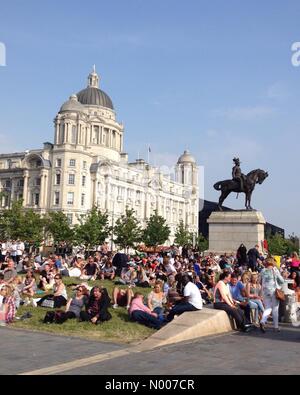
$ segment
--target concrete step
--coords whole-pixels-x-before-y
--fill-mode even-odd
[[[232,331],[232,328],[230,320],[228,316],[224,311],[211,309],[212,308],[203,308],[201,311],[186,312],[176,318],[168,324],[137,346],[140,349],[150,349],[189,340],[193,340],[202,337],[225,333]]]

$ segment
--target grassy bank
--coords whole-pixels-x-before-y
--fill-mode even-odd
[[[128,315],[126,308],[119,307],[118,309],[114,309],[110,308],[109,310],[113,318],[109,321],[97,326],[87,322],[79,322],[76,320],[69,320],[62,324],[45,324],[42,322],[45,315],[49,308],[25,306],[20,306],[16,316],[21,316],[28,311],[32,314],[32,318],[16,321],[10,326],[16,328],[21,328],[46,332],[54,334],[69,336],[77,336],[100,341],[108,341],[122,343],[132,343],[140,341],[148,337],[155,332],[154,330],[130,321]],[[114,286],[114,282],[110,281],[89,281],[89,286],[100,285],[107,288],[110,297]],[[77,279],[64,277],[63,279],[68,291],[68,296],[72,296],[73,292],[70,286],[72,284],[78,284],[83,281]],[[141,288],[135,287],[133,291],[138,291],[146,295],[150,292],[150,288]],[[41,297],[41,295],[36,295],[36,297]]]

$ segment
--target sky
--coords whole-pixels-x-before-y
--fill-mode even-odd
[[[174,165],[182,152],[188,148],[203,169],[204,197],[215,202],[220,194],[211,187],[216,181],[231,178],[232,158],[239,156],[243,173],[259,168],[269,171],[269,176],[262,185],[257,185],[252,198],[252,206],[262,212],[268,222],[284,228],[287,235],[291,233],[300,234],[300,186],[299,182],[300,126],[300,68],[292,64],[292,44],[300,41],[300,2],[272,0],[244,2],[237,0],[189,0],[184,2],[177,0],[115,0],[65,1],[2,0],[0,11],[0,61],[5,47],[5,66],[0,66],[0,152],[13,152],[42,147],[43,141],[53,142],[54,131],[53,120],[60,107],[71,95],[86,87],[88,75],[94,63],[100,78],[100,88],[109,94],[114,104],[118,120],[125,125],[125,150],[132,161],[139,156],[147,159],[147,146],[151,147],[150,162],[156,165]],[[225,205],[237,209],[244,208],[244,198],[233,195],[226,200]]]

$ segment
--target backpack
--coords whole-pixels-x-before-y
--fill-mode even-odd
[[[55,310],[54,317],[54,322],[57,324],[62,324],[65,320],[65,312],[61,310],[57,310],[56,312]]]
[[[53,311],[48,311],[45,316],[43,320],[43,323],[52,323],[54,322],[55,312]]]

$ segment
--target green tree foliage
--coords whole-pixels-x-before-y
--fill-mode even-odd
[[[23,215],[22,228],[22,232],[19,237],[20,239],[25,240],[31,245],[34,245],[35,247],[39,247],[45,236],[44,228],[45,226],[45,218],[41,217],[39,213],[33,212],[35,211],[31,209],[25,211]]]
[[[200,252],[202,252],[208,250],[209,244],[207,239],[200,233],[196,241],[196,249]]]
[[[102,213],[97,207],[93,207],[88,213],[80,216],[79,221],[79,225],[75,225],[75,238],[77,242],[85,246],[86,249],[90,249],[90,248],[103,243],[110,233],[110,228],[108,224],[108,217],[107,213]]]
[[[163,244],[168,240],[170,233],[170,227],[166,224],[166,220],[156,212],[150,216],[149,220],[147,220],[147,225],[143,233],[143,240],[147,246],[156,247]]]
[[[44,230],[45,220],[37,213],[33,209],[25,210],[22,206],[22,200],[17,200],[12,202],[12,207],[9,209],[3,210],[0,215],[0,230],[1,238],[6,239],[19,239],[28,241],[31,245],[39,246],[44,238]]]
[[[70,226],[67,217],[62,211],[54,211],[48,213],[46,223],[46,232],[50,234],[53,238],[54,244],[58,244],[62,242],[65,242],[69,244],[74,244],[75,234],[74,230]]]
[[[288,239],[285,239],[282,235],[278,234],[270,236],[267,239],[269,249],[269,253],[272,255],[288,255],[292,252],[294,251],[298,252],[297,245],[297,237],[293,236]]]
[[[135,213],[133,209],[126,209],[125,214],[120,217],[117,221],[113,229],[113,233],[116,237],[114,238],[114,242],[123,249],[135,248],[137,244],[141,241],[142,237],[142,231],[140,227],[139,222],[135,217]]]
[[[176,229],[175,236],[175,241],[174,239],[175,244],[179,246],[183,246],[187,244],[191,244],[192,242],[192,236],[190,232],[188,231],[187,226],[184,225],[183,220],[181,220]]]

